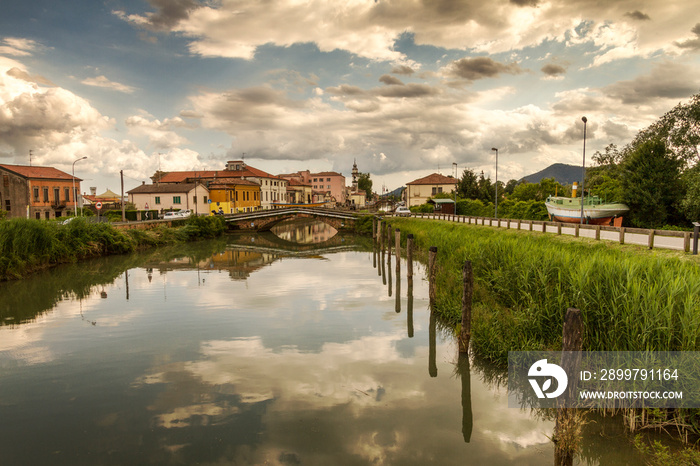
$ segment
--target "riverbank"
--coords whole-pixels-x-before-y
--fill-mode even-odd
[[[18,279],[40,270],[63,263],[69,263],[88,258],[116,254],[123,254],[150,247],[181,243],[206,238],[212,238],[222,235],[226,227],[221,217],[211,217],[193,217],[180,221],[181,225],[172,227],[160,226],[150,230],[120,230],[106,223],[89,223],[84,219],[78,218],[65,225],[57,223],[30,219],[14,219],[0,221],[0,281]]]

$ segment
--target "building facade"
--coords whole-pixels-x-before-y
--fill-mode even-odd
[[[0,168],[0,175],[2,179],[0,186],[0,208],[6,211],[8,218],[17,218],[21,217],[39,219],[48,219],[64,217],[73,214],[75,208],[80,206],[80,184],[82,180],[52,167],[9,165],[2,164]]]
[[[288,180],[296,180],[297,182],[310,185],[312,190],[312,203],[325,203],[332,206],[341,205],[345,205],[347,198],[347,191],[345,178],[342,174],[335,172],[324,172],[314,173],[307,170],[294,173],[278,175],[279,177]]]
[[[210,196],[208,188],[200,183],[184,183],[180,184],[171,184],[149,185],[143,184],[127,192],[129,198],[129,202],[133,203],[137,210],[157,210],[161,212],[175,210],[190,210],[194,214],[208,214],[210,209],[208,201]]]
[[[222,178],[209,182],[209,190],[212,202],[210,208],[211,213],[221,213],[230,214],[242,212],[250,212],[260,210],[261,202],[260,198],[262,193],[260,185],[253,181],[247,180],[240,178]]]
[[[406,196],[405,202],[408,208],[426,203],[429,199],[437,194],[446,193],[453,193],[456,189],[456,179],[451,176],[446,176],[435,173],[413,181],[407,184],[407,188],[405,192]]]

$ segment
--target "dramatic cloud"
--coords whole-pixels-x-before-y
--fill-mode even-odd
[[[462,78],[471,81],[487,78],[491,78],[496,77],[501,74],[518,74],[524,71],[516,64],[503,64],[495,61],[488,57],[477,57],[475,58],[464,58],[453,62],[447,67],[445,71],[448,76]]]
[[[36,50],[38,49],[38,45],[35,41],[28,39],[6,37],[0,41],[0,54],[20,57],[29,56]]]
[[[680,100],[700,90],[700,79],[694,71],[684,66],[670,63],[666,63],[657,67],[648,75],[641,76],[629,81],[621,81],[604,88],[604,92],[609,96],[620,101],[625,104],[640,104],[652,101],[658,98]]]
[[[688,39],[681,41],[674,42],[679,48],[694,50],[692,51],[700,50],[700,23],[698,23],[690,30],[696,37],[692,39]]]
[[[80,82],[86,85],[95,87],[99,87],[114,90],[119,92],[128,93],[133,93],[135,90],[135,88],[116,82],[110,80],[104,76],[100,76],[93,78],[87,78]]]
[[[39,75],[32,76],[25,71],[17,67],[13,67],[6,72],[7,75],[19,79],[32,83],[50,86],[55,86],[51,81],[44,77]]]

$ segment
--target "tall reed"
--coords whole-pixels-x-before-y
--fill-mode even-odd
[[[392,219],[392,224],[404,233],[414,233],[416,247],[438,246],[438,280],[441,290],[435,305],[442,318],[456,326],[460,317],[459,294],[461,266],[466,259],[471,260],[478,289],[472,327],[473,348],[487,358],[504,365],[509,350],[559,349],[564,315],[568,306],[581,309],[585,327],[583,342],[585,350],[612,351],[663,350],[700,351],[700,269],[697,264],[677,258],[662,257],[633,250],[614,249],[603,243],[565,240],[529,232],[492,229],[471,225],[413,219]]]

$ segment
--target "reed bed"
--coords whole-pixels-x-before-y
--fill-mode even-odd
[[[416,247],[424,250],[431,246],[438,246],[438,294],[435,311],[446,321],[456,327],[460,320],[461,268],[465,260],[471,260],[477,288],[472,326],[472,347],[481,356],[502,365],[506,363],[508,350],[560,350],[563,318],[568,307],[581,309],[584,323],[583,348],[590,351],[700,351],[700,267],[695,263],[678,258],[664,257],[634,249],[611,248],[604,243],[562,240],[529,232],[500,230],[447,222],[393,218],[390,223],[404,234],[414,233]]]
[[[66,225],[34,219],[13,219],[0,221],[0,280],[16,279],[38,270],[57,264],[71,262],[85,258],[103,255],[122,254],[146,247],[164,245],[218,236],[223,233],[225,226],[219,217],[195,217],[185,221],[183,226],[175,228],[162,226],[149,231],[137,230],[119,230],[106,223],[89,223],[82,219],[76,219]]]

